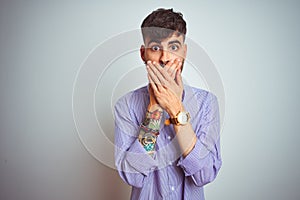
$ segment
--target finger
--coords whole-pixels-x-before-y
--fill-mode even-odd
[[[154,81],[152,77],[151,78],[151,73],[152,73],[150,68],[147,63],[146,67],[148,80],[150,84],[154,83]]]
[[[176,58],[173,62],[173,63],[168,69],[170,70],[169,73],[173,80],[175,79],[177,70],[180,69],[181,65],[180,62],[181,64],[181,60],[180,58]]]
[[[166,84],[168,80],[167,78],[169,77],[168,73],[167,73],[165,68],[160,67],[160,65],[158,63],[154,62],[153,63],[154,67],[152,68],[151,68],[154,74],[155,74],[161,85],[166,86]]]
[[[150,85],[154,93],[154,91],[157,91],[157,89],[156,85],[153,80],[148,73],[147,75],[149,82]]]
[[[180,86],[182,89],[183,87],[183,83],[181,73],[181,69],[178,69],[176,75],[176,79],[175,80],[179,87]]]
[[[151,91],[153,95],[154,98],[156,99],[157,94],[160,93],[162,86],[161,88],[159,83],[159,85],[155,84],[155,83],[152,79],[148,73],[148,78],[150,85],[152,91]]]
[[[176,63],[173,61],[172,61],[170,66],[166,67],[168,73],[171,77],[173,80],[175,78],[176,70]]]
[[[148,79],[154,95],[155,96],[164,89],[163,88],[161,85],[162,84],[156,84],[155,82],[149,74],[147,75],[148,77]]]
[[[148,61],[147,64],[146,68],[148,73],[153,81],[157,84],[160,83],[158,78],[157,77],[157,71],[154,69],[157,68],[153,65],[155,64],[150,61]]]
[[[167,84],[169,83],[170,84],[173,80],[174,82],[176,71],[175,67],[173,65],[169,67],[162,68],[157,65],[155,65],[157,72],[156,72],[159,78],[161,79],[162,83]],[[168,69],[171,68],[173,69]]]
[[[182,61],[179,57],[178,59],[177,57],[176,62],[173,62],[177,65],[175,67],[177,72],[178,69],[181,69]]]
[[[167,63],[165,66],[165,68],[166,68],[168,72],[172,70],[172,67],[174,63],[174,60],[171,60],[168,62]]]
[[[152,63],[154,64],[148,63],[150,64],[146,66],[151,82],[153,82],[153,85],[154,83],[156,87],[156,91],[163,91],[164,89],[164,85],[163,87],[165,80],[161,77],[163,76],[159,73],[158,69],[157,71],[155,65],[154,67],[155,62]]]
[[[175,61],[174,61],[172,66],[170,67],[171,73],[170,71],[170,75],[174,81],[175,78],[177,69],[178,61],[176,58]]]

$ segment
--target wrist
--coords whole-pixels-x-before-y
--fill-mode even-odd
[[[157,103],[152,103],[150,102],[148,106],[148,109],[146,109],[150,112],[157,110],[162,111],[163,110],[161,106]]]
[[[176,116],[179,112],[184,111],[183,105],[181,103],[176,106],[174,106],[168,110],[168,113],[170,117],[171,118],[177,117]]]

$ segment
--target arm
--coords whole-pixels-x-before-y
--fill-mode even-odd
[[[219,115],[218,104],[217,100],[215,96],[209,93],[206,98],[205,102],[203,104],[203,112],[200,120],[197,120],[197,124],[194,125],[194,129],[196,133],[197,137],[196,143],[194,147],[186,157],[182,157],[178,162],[178,166],[182,167],[186,176],[191,177],[195,185],[202,186],[213,181],[216,177],[222,164],[220,153],[220,128]]]
[[[210,95],[209,96],[205,104],[205,113],[203,117],[204,118],[202,124],[196,124],[194,127],[189,123],[183,126],[173,126],[182,153],[182,157],[179,161],[178,165],[182,167],[186,176],[192,178],[196,186],[201,186],[212,181],[216,176],[220,168],[221,164],[219,141],[219,117],[217,100]],[[169,77],[165,69],[160,67],[154,63],[150,63],[148,69],[149,78],[154,91],[155,97],[164,110],[165,109],[172,118],[180,111],[185,110],[181,102],[181,91],[183,87],[181,79],[180,70],[177,74],[175,80]]]
[[[154,158],[155,152],[156,137],[157,137],[162,116],[162,109],[150,97],[150,103],[147,110],[141,112],[146,112],[143,122],[140,124],[136,118],[135,113],[131,108],[139,101],[146,100],[138,98],[134,95],[122,97],[115,105],[115,164],[122,179],[130,185],[137,187],[142,187],[147,177],[157,166],[157,162]]]
[[[181,75],[181,71],[177,69],[175,80],[166,69],[170,68],[174,66],[180,66],[175,68],[179,69],[181,67],[182,63],[175,62],[169,65],[173,65],[163,68],[158,64],[154,62],[148,62],[147,64],[148,77],[150,84],[153,89],[153,93],[157,101],[162,108],[168,113],[171,118],[174,118],[179,111],[184,111],[184,108],[182,104],[182,100],[183,86]],[[192,124],[188,124],[184,126],[178,126],[174,125],[174,130],[181,150],[184,157],[192,150],[196,143],[196,135],[191,125]]]
[[[149,155],[153,157],[155,152],[156,140],[159,134],[160,125],[161,123],[163,110],[162,109],[157,103],[155,99],[153,94],[153,90],[150,85],[149,90],[150,102],[147,109],[145,118],[141,125],[140,124],[139,137],[139,141]]]

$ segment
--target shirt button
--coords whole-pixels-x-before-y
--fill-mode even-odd
[[[174,191],[175,190],[174,186],[171,186],[171,190]]]
[[[171,136],[167,136],[168,139],[171,140]]]

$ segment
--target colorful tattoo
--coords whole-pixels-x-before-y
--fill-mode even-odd
[[[152,156],[155,151],[155,149],[156,139],[159,134],[160,123],[162,118],[162,109],[157,109],[153,112],[147,111],[145,119],[140,126],[139,140],[140,142],[143,146],[146,151]]]

